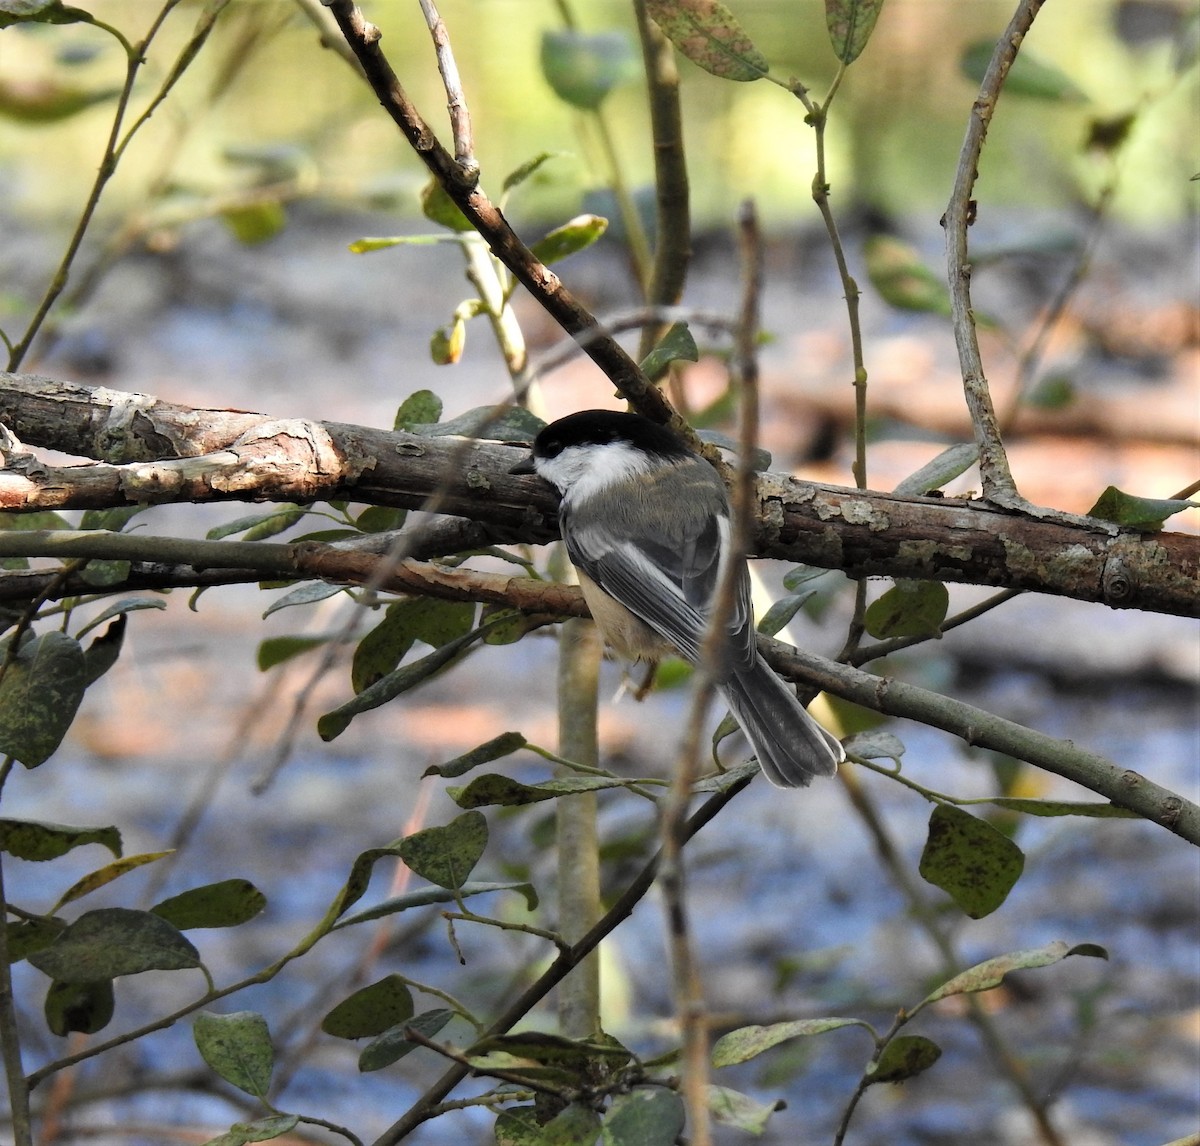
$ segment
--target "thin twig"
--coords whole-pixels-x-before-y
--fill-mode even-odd
[[[442,78],[447,97],[447,104],[455,150],[455,159],[466,179],[478,178],[479,165],[475,157],[470,115],[447,30],[433,0],[418,0],[434,43],[438,70]]]

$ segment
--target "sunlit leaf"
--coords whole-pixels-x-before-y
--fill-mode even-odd
[[[40,765],[54,753],[69,729],[86,689],[86,665],[84,653],[78,641],[59,631],[51,631],[26,642],[8,666],[0,683],[0,754],[13,756],[29,769]]]
[[[826,23],[832,45],[837,58],[847,65],[851,64],[863,51],[872,32],[884,0],[825,0]]]
[[[50,946],[29,956],[28,961],[51,978],[64,982],[91,982],[155,970],[177,970],[199,967],[200,961],[196,949],[175,927],[152,913],[123,908],[103,908],[85,914],[66,928]]]
[[[929,821],[928,834],[918,869],[923,879],[947,892],[968,916],[975,919],[981,918],[996,910],[1003,902],[1023,871],[1024,855],[1010,839],[991,825],[953,806],[939,804],[934,808]]]
[[[561,152],[542,152],[519,166],[507,175],[503,180],[502,191],[507,192],[520,185],[531,177],[547,162],[553,159],[565,157],[567,153]]]
[[[273,238],[285,229],[287,222],[287,214],[283,203],[277,200],[269,200],[228,208],[222,212],[222,219],[235,238],[244,245],[255,245]]]
[[[424,389],[410,394],[400,405],[394,418],[393,429],[397,431],[408,431],[415,424],[434,425],[440,421],[443,411],[443,402],[432,390]]]
[[[274,1054],[266,1019],[256,1012],[244,1011],[222,1014],[204,1011],[197,1015],[193,1027],[193,1035],[197,1048],[206,1064],[226,1082],[257,1098],[264,1099],[269,1090],[274,1061]]]
[[[699,350],[687,323],[677,322],[670,327],[640,365],[641,370],[652,383],[664,377],[673,362],[678,361],[697,362],[699,357]]]
[[[532,244],[531,251],[539,260],[548,265],[557,262],[594,244],[608,229],[608,219],[594,214],[581,214],[549,232],[541,239]]]
[[[976,463],[978,456],[978,447],[973,443],[961,443],[947,448],[897,485],[893,492],[903,496],[924,496],[935,490],[940,490],[949,482],[960,476]]]
[[[51,79],[32,79],[0,78],[0,116],[24,125],[39,125],[57,123],[72,117],[98,104],[112,99],[121,93],[119,88],[86,89]],[[0,30],[12,22],[0,8]]]
[[[255,1120],[251,1122],[235,1122],[228,1132],[206,1142],[202,1146],[242,1146],[278,1138],[294,1129],[300,1120],[299,1115],[289,1114],[281,1114]]]
[[[83,877],[77,881],[61,895],[52,912],[57,912],[63,905],[77,900],[110,883],[131,871],[173,854],[173,849],[142,854],[121,858]]]
[[[646,8],[649,15],[683,55],[705,70],[718,77],[741,82],[757,80],[767,74],[769,67],[767,60],[755,46],[728,8],[717,0],[647,0]]]
[[[430,355],[434,365],[453,365],[460,361],[465,347],[466,329],[465,321],[457,315],[450,327],[436,329],[430,339]]]
[[[422,211],[426,218],[456,233],[472,232],[474,228],[458,206],[450,197],[440,183],[435,179],[431,179],[422,189],[420,199]]]
[[[615,30],[588,34],[574,29],[565,28],[543,32],[540,59],[542,74],[556,95],[571,106],[587,110],[597,109],[613,89],[638,75],[639,58],[631,41],[624,32]],[[505,180],[505,191],[511,184]]]
[[[1200,503],[1178,499],[1159,499],[1145,498],[1125,493],[1114,486],[1108,486],[1089,511],[1089,515],[1130,528],[1151,532],[1160,530],[1166,519],[1186,509],[1200,507]]]

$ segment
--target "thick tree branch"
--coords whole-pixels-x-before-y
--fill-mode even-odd
[[[543,482],[508,474],[516,452],[505,444],[422,437],[336,423],[276,420],[243,411],[193,409],[138,395],[24,375],[0,374],[0,420],[29,444],[108,460],[96,465],[58,467],[43,464],[30,454],[10,449],[7,469],[0,473],[0,510],[25,511],[215,500],[304,502],[333,498],[419,509],[435,491],[443,491],[442,512],[485,523],[492,541],[540,543],[556,537],[556,496]],[[1200,615],[1200,539],[1183,533],[1133,533],[1099,521],[1078,524],[1017,514],[975,501],[909,497],[806,483],[776,473],[759,477],[759,530],[752,551],[759,556],[842,569],[853,577],[881,576],[948,581],[1042,592],[1119,607],[1189,616]]]

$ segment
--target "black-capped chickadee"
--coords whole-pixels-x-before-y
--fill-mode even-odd
[[[711,609],[728,560],[739,559],[735,597],[717,665],[713,666],[713,680],[753,747],[765,776],[775,785],[788,788],[807,786],[814,776],[831,776],[845,756],[840,742],[812,719],[792,691],[758,656],[745,560],[731,553],[730,508],[726,489],[716,470],[673,431],[636,414],[591,410],[570,415],[545,427],[536,437],[531,455],[511,472],[537,474],[561,491],[560,530],[593,617],[608,643],[624,658],[654,661],[673,651],[694,665],[702,659]]]

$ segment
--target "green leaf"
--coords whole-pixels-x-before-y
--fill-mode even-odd
[[[677,322],[670,327],[657,344],[640,364],[641,370],[651,382],[656,382],[665,376],[671,364],[676,361],[697,362],[699,357],[699,350],[686,322]]]
[[[132,563],[126,560],[107,560],[91,559],[80,571],[80,578],[88,585],[97,588],[105,588],[121,584],[128,579]]]
[[[225,524],[214,527],[207,532],[206,538],[210,540],[219,540],[244,531],[246,535],[244,540],[261,540],[278,534],[293,526],[305,516],[308,511],[298,507],[289,507],[268,512],[243,516]]]
[[[925,266],[914,248],[898,239],[885,235],[874,235],[867,239],[864,245],[865,264],[870,281],[885,301],[898,309],[946,315],[950,315],[950,303],[946,285],[943,279]]]
[[[164,610],[167,606],[164,598],[150,598],[130,597],[120,599],[107,607],[77,632],[76,637],[80,639],[106,621],[117,616],[123,616],[130,612],[147,609]]]
[[[327,643],[329,638],[324,636],[311,637],[297,636],[279,636],[265,639],[260,643],[257,651],[256,662],[258,669],[265,672],[279,664]]]
[[[1012,971],[1037,968],[1051,965],[1073,955],[1080,955],[1108,959],[1108,952],[1098,945],[1086,944],[1070,947],[1062,941],[1055,941],[1043,947],[1016,951],[988,959],[958,974],[929,994],[918,1006],[922,1007],[950,996],[985,991],[998,987],[1006,975]]]
[[[1076,386],[1072,378],[1065,374],[1051,374],[1041,379],[1029,393],[1026,400],[1031,406],[1047,410],[1063,410],[1074,402],[1077,396]]]
[[[586,110],[598,109],[612,90],[637,75],[639,61],[629,37],[624,32],[616,30],[587,34],[574,29],[544,31],[541,42],[540,61],[543,76],[558,97],[572,106]]]
[[[102,676],[116,663],[121,651],[127,622],[126,616],[122,615],[110,624],[104,633],[92,641],[84,652],[85,668],[85,687],[89,687]]]
[[[427,1038],[434,1038],[456,1014],[450,1009],[435,1009],[416,1015],[410,1020],[381,1034],[365,1047],[359,1057],[358,1068],[361,1072],[375,1071],[392,1064],[419,1048],[420,1044],[406,1038],[406,1031],[415,1030]]]
[[[497,1146],[595,1146],[601,1131],[600,1117],[590,1106],[577,1102],[566,1106],[548,1121],[543,1122],[532,1107],[508,1108],[496,1122],[495,1135]]]
[[[350,875],[335,899],[330,911],[330,917],[335,919],[361,898],[367,889],[375,865],[381,858],[398,856],[398,845],[390,845],[386,847],[368,849],[357,856],[351,869]]]
[[[860,1026],[870,1031],[870,1026],[862,1020],[832,1017],[791,1021],[764,1026],[755,1025],[732,1031],[721,1037],[712,1047],[712,1065],[716,1068],[743,1063],[780,1044],[796,1038],[813,1036],[849,1026]]]
[[[321,1022],[321,1030],[334,1037],[349,1039],[378,1036],[388,1029],[403,1023],[413,1017],[414,1007],[411,991],[399,975],[392,974],[354,992],[331,1010]]]
[[[221,212],[222,219],[235,238],[244,245],[256,245],[275,237],[287,226],[287,212],[282,202],[278,200],[257,202],[229,208]]]
[[[431,179],[423,188],[420,194],[421,209],[427,219],[456,233],[464,233],[474,231],[473,226],[436,179]]]
[[[193,888],[159,902],[150,909],[156,915],[166,920],[180,930],[235,927],[257,916],[265,907],[268,902],[262,892],[248,880],[235,878]]]
[[[817,589],[813,588],[797,594],[790,594],[774,602],[758,623],[756,631],[772,637],[788,625],[802,606],[815,595]]]
[[[1024,856],[1020,849],[1005,835],[989,824],[953,806],[937,805],[931,814],[927,838],[919,865],[920,875],[928,882],[946,891],[969,917],[977,919],[988,915],[1001,905],[1023,872]]]
[[[506,1055],[512,1058],[560,1068],[564,1071],[582,1076],[591,1072],[599,1061],[605,1061],[610,1068],[627,1065],[632,1059],[632,1053],[617,1040],[603,1034],[593,1039],[573,1039],[558,1034],[526,1029],[518,1033],[485,1036],[470,1047],[468,1052],[472,1058],[497,1055]]]
[[[8,923],[6,931],[9,961],[15,963],[26,958],[32,953],[48,947],[65,929],[67,925],[63,920],[35,917],[14,923]]]
[[[318,734],[326,741],[334,739],[343,732],[355,716],[374,709],[415,687],[444,669],[465,652],[481,635],[484,630],[477,629],[435,650],[424,658],[391,672],[366,688],[345,704],[321,716],[317,724]]]
[[[373,907],[340,920],[334,929],[340,929],[402,912],[413,908],[442,903],[453,903],[472,896],[500,891],[514,891],[522,895],[529,911],[537,910],[538,896],[532,883],[519,881],[501,882],[490,882],[482,881],[468,883],[453,891],[436,887],[429,887],[388,899]]]
[[[274,1060],[268,1025],[262,1015],[249,1011],[222,1014],[206,1011],[197,1015],[193,1027],[193,1036],[198,1050],[205,1063],[226,1082],[259,1099],[265,1099],[269,1090]]]
[[[508,407],[499,413],[493,405],[473,408],[450,420],[433,425],[413,424],[409,432],[422,436],[433,437],[456,436],[494,441],[531,442],[546,425],[542,420],[523,407]]]
[[[1110,485],[1088,512],[1090,516],[1113,522],[1125,527],[1151,532],[1160,530],[1166,519],[1186,509],[1200,507],[1200,503],[1177,499],[1157,499],[1143,498],[1128,494]]]
[[[592,245],[602,237],[608,227],[608,219],[594,214],[581,214],[549,232],[541,239],[532,244],[531,251],[542,262],[548,265],[559,261]]]
[[[51,946],[29,956],[28,961],[53,979],[68,983],[91,982],[155,970],[178,970],[200,967],[200,959],[194,946],[170,924],[152,913],[123,908],[105,908],[86,913],[66,928]]]
[[[1087,96],[1062,70],[1044,61],[1022,48],[1007,74],[1003,89],[1005,93],[1052,101],[1071,102],[1087,102]],[[995,50],[995,41],[985,39],[973,43],[964,50],[960,63],[962,74],[977,83],[981,82]]]
[[[873,30],[884,0],[825,0],[826,23],[833,49],[838,59],[847,65],[853,63],[864,49]]]
[[[932,1067],[942,1054],[941,1048],[929,1039],[921,1036],[902,1035],[890,1040],[877,1061],[868,1068],[867,1077],[868,1083],[900,1082],[917,1075]]]
[[[520,732],[505,732],[444,764],[430,766],[422,773],[423,777],[435,775],[447,778],[458,777],[475,768],[511,754],[526,746],[527,740]]]
[[[906,750],[903,742],[893,734],[879,729],[873,729],[852,735],[842,743],[847,754],[866,759],[891,759],[897,762]]]
[[[119,89],[112,87],[90,90],[52,80],[37,82],[22,82],[0,78],[0,116],[27,125],[57,123],[72,117],[100,103],[107,101],[120,94]],[[0,9],[0,30],[13,22]]]
[[[769,69],[768,62],[738,23],[729,9],[717,0],[647,0],[646,11],[680,52],[691,61],[717,77],[742,82],[754,81],[766,75]]]
[[[465,787],[449,787],[446,792],[462,808],[474,808],[491,805],[517,806],[535,803],[580,793],[628,786],[628,780],[596,776],[576,776],[527,785],[502,774],[485,774],[474,779]]]
[[[173,854],[173,849],[157,852],[140,854],[120,859],[84,876],[64,892],[51,910],[51,915],[66,904],[75,901],[112,882],[131,871]]]
[[[770,1116],[779,1108],[775,1101],[765,1103],[757,1101],[742,1093],[728,1088],[710,1085],[707,1089],[708,1105],[716,1123],[728,1125],[755,1136],[760,1136],[765,1132]]]
[[[660,1087],[637,1087],[616,1097],[603,1119],[602,1136],[603,1146],[672,1146],[682,1133],[685,1123],[685,1110],[682,1099],[676,1091]]]
[[[517,167],[504,178],[501,191],[506,193],[515,188],[530,178],[548,161],[567,156],[566,152],[541,152],[536,156]]]
[[[443,411],[443,402],[432,390],[424,389],[415,392],[407,397],[398,408],[394,420],[393,430],[398,431],[409,431],[414,424],[437,424],[441,418]]]
[[[379,505],[374,505],[368,507],[359,514],[355,520],[356,528],[364,533],[381,533],[395,531],[402,527],[407,517],[407,511],[399,508]]]
[[[206,1142],[202,1146],[248,1146],[248,1144],[271,1140],[291,1131],[299,1124],[300,1116],[291,1114],[271,1115],[251,1122],[235,1122],[228,1132]]]
[[[263,613],[263,618],[285,608],[315,603],[345,591],[345,587],[321,581],[311,581],[302,583],[274,601]]]
[[[435,365],[453,365],[460,361],[465,348],[466,326],[464,319],[457,314],[450,327],[436,329],[430,339],[430,358]]]
[[[949,482],[960,476],[978,461],[978,447],[973,443],[962,443],[949,447],[897,485],[893,492],[905,496],[924,496],[935,490],[941,489]]]
[[[913,636],[924,637],[940,637],[942,624],[948,611],[949,597],[945,584],[935,581],[917,581],[899,580],[868,607],[864,617],[867,633],[878,639]]]
[[[115,997],[111,979],[94,982],[65,983],[57,981],[51,983],[44,1004],[44,1015],[49,1031],[63,1038],[72,1032],[93,1034],[103,1029],[112,1019],[115,1007]]]
[[[82,530],[101,530],[121,533],[129,522],[149,508],[148,503],[139,505],[110,507],[105,509],[89,509],[82,514],[78,528]]]
[[[21,859],[38,862],[55,859],[78,847],[94,843],[103,844],[118,859],[122,854],[121,832],[115,827],[77,827],[46,822],[6,818],[0,820],[0,850]]]
[[[485,850],[488,840],[488,829],[485,817],[477,811],[468,811],[445,826],[426,829],[406,837],[397,843],[397,852],[411,870],[429,882],[454,891],[463,886]]]
[[[1142,818],[1139,813],[1113,804],[1090,801],[1057,801],[1010,797],[995,797],[988,800],[989,804],[1025,814],[1045,817],[1078,816],[1097,818]]]
[[[86,687],[86,661],[79,642],[59,631],[51,631],[26,642],[9,665],[0,683],[0,754],[13,756],[28,768],[38,767],[54,753],[71,725]]]
[[[380,623],[363,637],[356,648],[351,669],[351,686],[357,694],[376,684],[393,672],[415,642],[420,641],[436,649],[469,635],[474,621],[475,605],[469,602],[453,602],[427,597],[412,597],[389,605]]]

